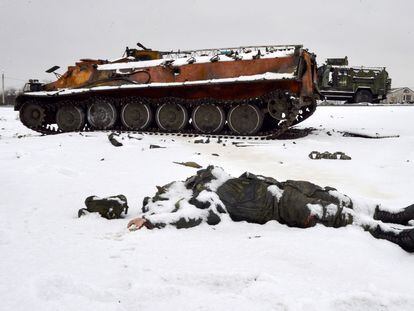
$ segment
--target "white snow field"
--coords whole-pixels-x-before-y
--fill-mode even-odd
[[[10,108],[0,108],[0,310],[316,310],[414,310],[414,256],[389,242],[375,239],[357,226],[336,229],[319,226],[309,229],[292,228],[273,222],[263,225],[226,222],[214,227],[206,225],[184,230],[171,228],[130,232],[126,229],[127,221],[139,215],[143,198],[156,192],[155,186],[186,178],[195,173],[195,169],[172,163],[194,161],[204,166],[211,164],[222,167],[235,177],[246,171],[271,176],[279,180],[294,179],[308,180],[323,186],[332,186],[352,197],[361,209],[376,202],[395,209],[414,203],[414,107],[319,107],[314,115],[298,127],[316,127],[316,131],[307,137],[294,140],[261,141],[245,142],[246,147],[237,147],[228,139],[219,144],[215,138],[208,144],[194,144],[195,138],[131,135],[139,140],[122,135],[124,146],[116,148],[108,142],[107,133],[67,134],[44,136],[26,129],[18,120],[17,113]],[[125,194],[131,207],[126,219],[107,220],[93,214],[77,219],[77,213],[88,195],[107,196]],[[308,153],[315,151],[342,151],[353,158],[349,161],[308,159]],[[338,131],[345,130],[368,134],[401,135],[393,138],[379,139],[344,137]],[[149,149],[150,143],[166,147],[162,149]]]

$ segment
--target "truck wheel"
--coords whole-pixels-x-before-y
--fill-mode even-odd
[[[364,102],[368,103],[372,103],[373,101],[373,97],[371,91],[362,89],[364,90],[358,90],[354,98],[354,102],[357,103],[364,103]]]

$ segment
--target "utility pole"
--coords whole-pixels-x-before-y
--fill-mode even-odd
[[[5,89],[4,80],[5,82],[4,72],[2,72],[2,103],[3,105],[7,104],[5,102]]]

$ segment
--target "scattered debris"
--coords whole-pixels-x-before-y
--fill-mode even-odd
[[[106,158],[101,158],[100,161],[104,161],[105,159]]]
[[[382,136],[377,133],[374,135],[376,136],[372,135],[365,134],[350,132],[342,132],[344,137],[355,137],[359,138],[378,139],[394,138],[398,138],[401,136],[399,135],[390,135]]]
[[[297,139],[305,137],[312,133],[312,132],[316,130],[317,129],[313,128],[309,127],[310,128],[299,129],[293,128],[289,129],[281,135],[277,137],[277,140],[284,140]]]
[[[213,156],[217,156],[218,157],[220,155],[216,153],[212,153]]]
[[[269,143],[261,141],[241,141],[236,142],[232,142],[233,145],[237,147],[247,147],[260,146],[264,146],[269,145]]]
[[[196,139],[195,141],[194,139],[194,144],[201,144],[199,143],[203,144],[204,142],[204,140],[202,139]]]
[[[129,134],[127,136],[129,139],[142,140],[142,137],[135,137]]]
[[[237,147],[253,147],[258,145],[252,144],[242,144],[238,143],[240,144],[233,144]]]
[[[198,168],[202,168],[202,166],[195,162],[190,161],[188,162],[173,162],[173,163],[185,166],[200,169]]]
[[[338,160],[351,160],[352,158],[344,153],[345,152],[339,152],[331,153],[327,151],[321,153],[317,151],[313,151],[308,155],[310,159],[315,160],[323,159]]]
[[[256,238],[261,238],[261,236],[257,235],[255,236],[249,236],[248,239],[254,239],[252,238],[258,239]]]
[[[33,135],[29,134],[22,134],[16,133],[12,136],[15,138],[22,139],[20,138],[30,137]]]
[[[110,142],[113,146],[118,147],[123,146],[123,144],[117,140],[114,136],[119,136],[119,134],[113,133],[112,133],[108,135],[108,138]]]
[[[167,147],[158,146],[160,145],[155,145],[151,144],[149,147],[149,149],[154,149],[163,148],[163,149]]]
[[[79,132],[79,135],[85,137],[91,137],[91,135],[87,135],[82,133],[83,132]]]

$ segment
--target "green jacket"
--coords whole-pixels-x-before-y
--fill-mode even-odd
[[[279,182],[272,178],[246,173],[237,178],[232,178],[225,174],[223,170],[217,167],[210,166],[207,168],[199,171],[193,176],[182,182],[174,182],[158,188],[157,192],[153,198],[145,197],[143,205],[143,216],[152,227],[160,228],[170,225],[180,228],[188,228],[196,226],[204,222],[210,225],[216,225],[225,217],[229,217],[234,221],[244,221],[261,224],[273,220],[292,226],[305,228],[320,223],[327,226],[338,227],[352,223],[352,215],[349,211],[352,207],[352,202],[350,198],[329,187],[323,188],[306,181],[293,181]]]

